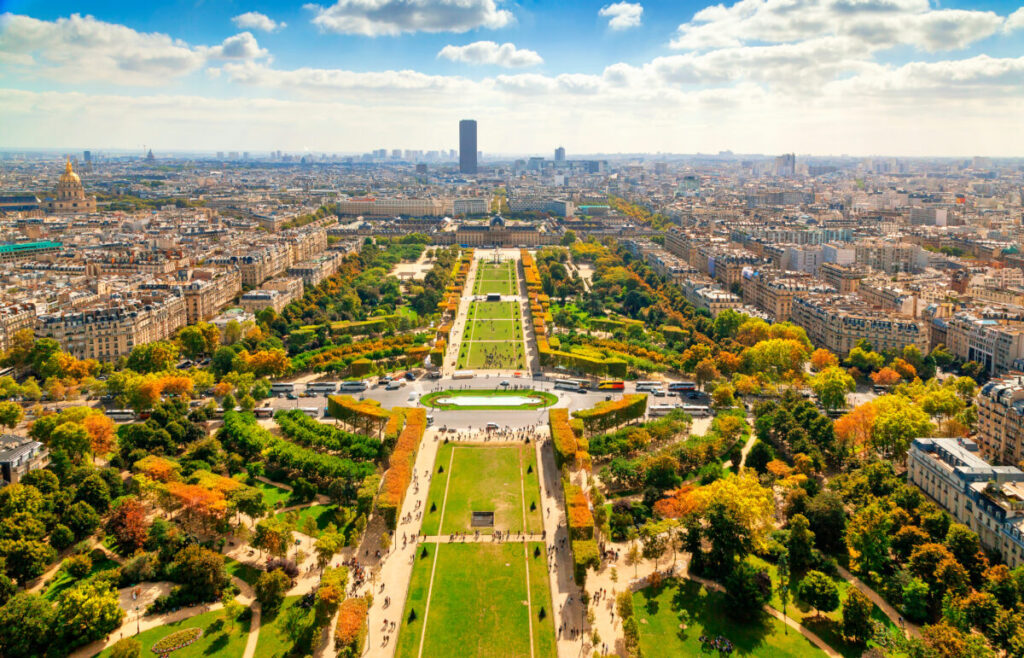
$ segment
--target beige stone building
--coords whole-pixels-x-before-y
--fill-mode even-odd
[[[1024,358],[1024,322],[1016,320],[980,317],[967,313],[957,313],[947,321],[947,347],[952,354],[966,361],[975,361],[982,364],[990,375],[1003,373],[1019,368],[1018,362]]]
[[[183,290],[185,299],[187,314],[187,320],[189,324],[208,320],[216,315],[237,297],[241,291],[242,278],[239,270],[234,268],[223,270],[196,270],[192,273],[193,279]]]
[[[363,197],[348,199],[338,202],[339,214],[345,216],[440,216],[453,214],[453,205],[451,199],[424,199]]]
[[[926,354],[929,346],[929,327],[925,321],[891,312],[885,312],[874,309],[853,297],[829,294],[800,293],[794,297],[791,312],[792,322],[804,328],[810,339],[816,346],[828,349],[843,357],[853,348],[858,340],[862,338],[870,342],[876,351],[888,350],[900,351],[907,345],[913,344]]]
[[[34,304],[28,303],[11,303],[0,305],[0,353],[10,348],[12,337],[19,331],[26,329],[33,329],[36,317],[36,309]]]
[[[43,207],[48,211],[55,214],[71,214],[96,212],[97,206],[96,196],[86,196],[80,177],[74,171],[69,158],[65,166],[65,171],[60,177],[56,190],[56,196],[52,199],[48,199],[43,202]]]
[[[817,273],[818,278],[842,294],[849,294],[857,291],[861,282],[866,276],[868,272],[855,267],[829,262],[820,264]]]
[[[298,277],[289,277],[268,281],[259,289],[248,292],[241,296],[240,305],[245,311],[254,314],[266,308],[271,308],[278,314],[292,301],[302,297],[304,289],[303,280]]]
[[[807,273],[785,272],[767,270],[753,271],[748,270],[744,275],[741,284],[743,302],[764,312],[774,322],[790,321],[793,299],[796,294],[824,287]]]
[[[990,380],[981,389],[976,400],[978,412],[977,440],[984,456],[991,461],[1009,464],[1019,464],[1024,458],[1024,375],[1012,374],[1002,378]]]

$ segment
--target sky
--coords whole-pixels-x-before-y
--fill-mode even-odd
[[[690,0],[596,2],[523,0],[317,0],[307,3],[272,0],[172,0],[155,3],[120,0],[0,0],[0,148],[215,150],[356,153],[377,149],[457,149],[459,119],[477,119],[479,148],[488,154],[550,154],[563,145],[569,156],[598,153],[777,153],[918,156],[1024,156],[1024,9],[1017,0],[969,3],[928,0],[743,0],[714,4]]]

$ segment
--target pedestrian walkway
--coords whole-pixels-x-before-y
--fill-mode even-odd
[[[892,622],[903,627],[905,634],[909,637],[920,637],[920,630],[919,626],[904,619],[895,609],[870,587],[843,567],[837,565],[838,572],[844,579],[848,581],[856,587],[881,609]]]

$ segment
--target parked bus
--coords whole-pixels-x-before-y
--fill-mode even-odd
[[[452,376],[452,379],[472,379],[475,375],[474,371],[464,370],[455,370]]]
[[[355,381],[346,381],[341,383],[340,388],[341,392],[358,392],[365,391],[368,387],[366,382],[361,380]]]
[[[131,422],[135,420],[137,415],[133,410],[127,409],[116,409],[103,412],[106,415],[116,422],[126,423],[127,422]]]
[[[685,405],[680,408],[692,417],[704,417],[710,415],[710,411],[709,407],[696,405]]]
[[[335,393],[337,390],[337,382],[314,382],[306,385],[306,391],[310,393]]]
[[[269,406],[254,408],[254,413],[255,417],[260,418],[269,418],[273,416],[274,410]]]
[[[658,405],[650,405],[647,410],[648,415],[651,417],[656,417],[665,416],[676,410],[677,406],[669,404],[662,404]]]
[[[311,418],[316,419],[320,417],[321,413],[321,409],[318,407],[299,407],[298,409]]]
[[[625,386],[624,382],[621,380],[604,380],[599,382],[598,386],[598,390],[617,390],[619,391],[624,390]]]
[[[661,382],[655,381],[637,381],[635,385],[635,389],[637,392],[652,391],[656,390],[661,388]]]
[[[668,392],[684,392],[695,391],[697,388],[695,382],[683,381],[681,382],[673,382],[668,385]]]
[[[586,389],[581,386],[578,381],[570,380],[557,380],[554,384],[554,388],[560,390],[565,390],[582,393],[586,393]]]
[[[295,386],[293,383],[281,382],[276,383],[271,383],[271,389],[272,393],[276,394],[289,393],[293,393]]]

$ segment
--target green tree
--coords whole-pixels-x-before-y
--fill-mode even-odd
[[[873,635],[874,629],[872,616],[873,610],[873,603],[857,588],[851,586],[842,609],[842,630],[845,637],[852,643],[859,646],[864,646]]]
[[[120,640],[111,647],[109,655],[110,658],[140,658],[142,654],[142,646],[139,641],[132,637],[128,637]]]
[[[934,426],[925,412],[911,400],[901,395],[888,395],[877,399],[874,403],[877,414],[872,425],[872,441],[879,450],[896,461],[902,462],[913,439],[930,435]]]
[[[31,580],[41,575],[56,558],[56,553],[52,547],[41,541],[22,539],[4,541],[4,549],[6,553],[6,566],[7,574],[24,586]]]
[[[838,409],[846,407],[846,395],[856,390],[856,384],[854,380],[845,369],[837,367],[829,367],[820,372],[812,378],[810,384],[822,405],[827,409]]]
[[[710,544],[710,549],[705,556],[710,570],[717,575],[727,574],[733,569],[737,556],[741,557],[750,552],[752,545],[751,536],[747,529],[733,513],[732,509],[722,501],[712,501],[706,512],[707,525],[705,535]]]
[[[54,451],[62,451],[76,461],[90,451],[91,445],[87,430],[81,425],[77,423],[65,422],[54,428],[49,437],[49,448]]]
[[[726,577],[723,582],[729,604],[727,613],[740,619],[750,619],[756,616],[762,611],[763,607],[771,598],[772,586],[771,578],[765,570],[758,568],[745,560],[738,563]]]
[[[789,536],[786,544],[790,558],[790,564],[793,570],[799,572],[810,566],[812,558],[812,550],[814,546],[814,533],[809,530],[809,521],[803,514],[796,514],[789,521]]]
[[[851,559],[857,571],[866,575],[871,572],[882,573],[890,561],[890,536],[894,521],[880,503],[876,502],[858,510],[850,520],[847,529],[846,542],[849,549]]]
[[[12,597],[0,610],[0,655],[26,658],[46,655],[48,647],[54,636],[54,618],[55,612],[51,604],[39,595],[25,592],[21,592]]]
[[[826,575],[820,571],[812,570],[806,573],[799,585],[798,592],[800,599],[816,610],[816,616],[835,610],[839,604],[839,597],[837,585]]]
[[[12,429],[20,423],[24,414],[21,406],[18,403],[5,401],[0,403],[0,427],[7,427]]]
[[[179,352],[177,345],[168,341],[154,341],[135,346],[129,355],[126,364],[129,369],[141,373],[160,372],[173,369],[178,360]]]
[[[663,529],[658,523],[647,523],[641,530],[642,555],[645,559],[654,560],[656,570],[658,560],[663,556],[668,547],[668,538],[662,533]]]
[[[844,543],[847,519],[845,507],[842,500],[834,491],[822,491],[810,498],[805,506],[804,515],[808,518],[810,528],[814,534],[816,546],[827,553],[835,553],[845,548]]]
[[[220,598],[223,589],[229,581],[225,568],[223,555],[195,544],[184,547],[176,554],[171,569],[175,581],[184,585],[197,600],[212,600]]]
[[[929,615],[930,587],[919,578],[912,578],[902,589],[903,611],[907,618],[915,622],[923,622],[927,620]]]
[[[194,358],[212,355],[220,343],[220,331],[215,325],[205,322],[200,322],[186,327],[179,333],[178,339],[182,346],[182,352],[189,358]]]
[[[60,621],[59,628],[61,634],[71,646],[88,643],[103,637],[121,625],[125,614],[120,605],[117,591],[105,583],[93,581],[81,584],[61,594],[57,602],[57,617]]]
[[[885,360],[884,356],[876,352],[857,346],[852,349],[847,356],[846,363],[849,367],[855,367],[863,373],[868,373],[879,370],[884,366]]]
[[[266,551],[272,555],[284,558],[293,541],[293,530],[285,523],[276,517],[259,521],[256,526],[255,536],[251,541],[252,545],[262,551]]]
[[[278,609],[285,598],[285,594],[292,585],[291,580],[283,570],[276,569],[269,572],[265,572],[260,575],[255,586],[256,597],[265,611],[273,611]]]

